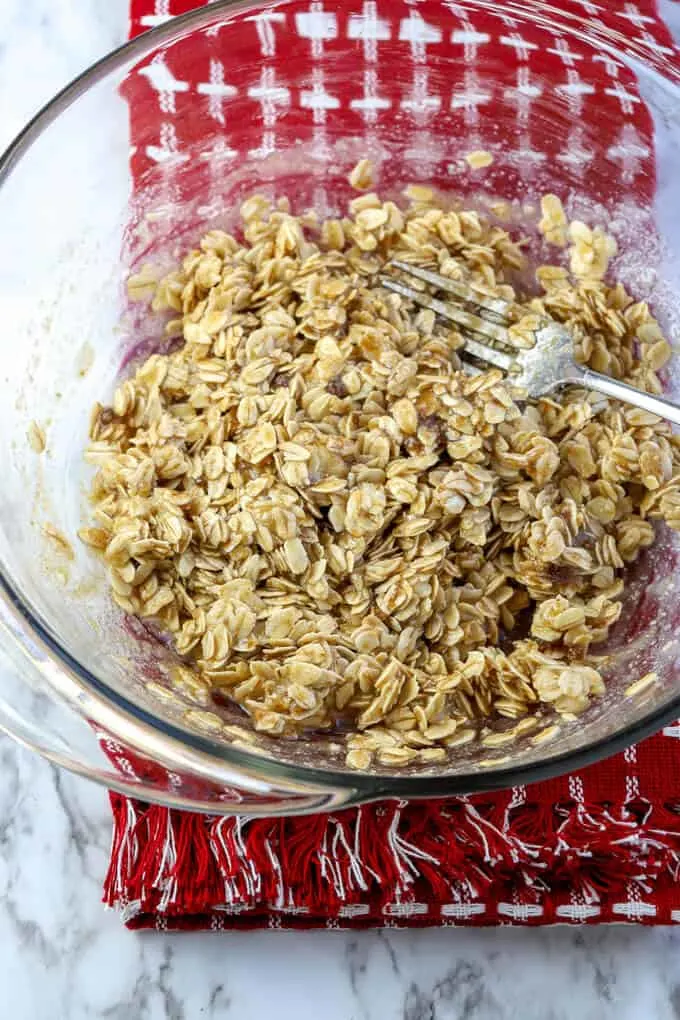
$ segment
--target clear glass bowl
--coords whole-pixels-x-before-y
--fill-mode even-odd
[[[330,13],[317,4],[216,3],[151,30],[98,63],[51,102],[27,127],[0,161],[0,306],[3,311],[0,428],[4,446],[0,515],[0,727],[53,760],[129,794],[195,809],[262,814],[310,811],[388,796],[413,797],[476,792],[544,778],[610,754],[680,716],[678,537],[661,528],[658,543],[630,575],[623,619],[609,643],[608,694],[543,746],[520,742],[490,760],[489,749],[461,748],[444,767],[348,772],[337,736],[285,742],[249,735],[242,715],[199,704],[171,688],[172,654],[111,606],[102,566],[77,540],[76,531],[86,518],[89,477],[82,456],[91,404],[110,393],[132,347],[153,343],[155,325],[129,308],[123,283],[129,269],[145,261],[168,262],[207,225],[228,221],[242,196],[255,190],[290,195],[298,208],[337,209],[348,199],[347,172],[362,155],[374,159],[381,191],[392,193],[408,182],[429,182],[481,204],[500,197],[512,199],[518,220],[535,221],[535,197],[549,189],[561,195],[573,213],[609,224],[622,249],[613,272],[650,302],[672,335],[678,321],[680,231],[680,87],[666,48],[644,38],[645,27],[612,13],[607,26],[590,23],[580,5],[566,0],[561,14],[542,2],[386,4],[339,1]],[[484,172],[470,170],[462,157],[472,149],[489,149],[495,162]],[[38,456],[25,438],[33,418],[46,429],[48,451]],[[653,668],[660,680],[636,698],[624,693],[632,681]],[[680,400],[676,358],[666,377],[667,391]]]

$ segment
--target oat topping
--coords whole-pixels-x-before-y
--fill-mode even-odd
[[[373,166],[369,159],[364,158],[358,162],[349,175],[349,182],[352,187],[357,190],[369,190],[373,185]]]
[[[541,211],[542,215],[539,221],[539,229],[549,243],[563,248],[567,242],[568,221],[561,200],[553,194],[546,194],[541,199]]]
[[[469,377],[458,358],[464,340],[455,328],[377,284],[376,275],[392,256],[440,272],[516,303],[513,342],[526,347],[540,317],[548,315],[572,329],[578,360],[654,393],[670,349],[648,307],[603,278],[615,245],[600,229],[567,221],[558,198],[544,196],[540,229],[555,243],[571,242],[568,267],[539,267],[540,298],[516,293],[511,281],[524,262],[521,245],[475,210],[443,207],[428,187],[410,186],[403,208],[373,193],[371,164],[361,161],[350,180],[365,192],[351,201],[348,216],[315,225],[315,218],[291,216],[288,203],[253,196],[242,205],[242,236],[211,229],[177,269],[157,281],[149,266],[131,281],[132,291],[169,315],[168,334],[181,334],[181,346],[170,354],[150,356],[116,391],[111,406],[93,409],[88,457],[98,468],[92,489],[93,521],[79,536],[104,555],[114,600],[127,612],[149,618],[170,633],[198,705],[217,692],[244,707],[257,731],[286,736],[343,725],[350,767],[444,761],[448,750],[474,740],[499,748],[526,731],[537,744],[558,733],[554,713],[571,718],[605,690],[591,646],[604,639],[621,612],[624,567],[655,540],[651,521],[660,517],[680,530],[680,445],[668,424],[647,413],[573,388],[535,402],[522,402],[496,369]],[[508,723],[499,733],[488,728],[498,718]]]
[[[44,428],[35,421],[30,421],[27,431],[27,437],[30,448],[37,454],[42,454],[46,448],[46,434]]]
[[[465,155],[465,160],[471,169],[481,169],[490,166],[493,162],[493,155],[489,152],[485,150],[473,150]]]

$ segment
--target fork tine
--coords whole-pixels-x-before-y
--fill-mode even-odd
[[[484,338],[497,342],[507,342],[507,337],[504,329],[473,314],[430,296],[389,277],[380,275],[380,283],[386,288],[410,299],[420,306],[426,307],[466,330],[474,332]],[[513,357],[485,344],[466,336],[465,350],[479,359],[492,364],[508,372],[515,362]]]
[[[515,363],[515,361],[512,357],[494,349],[485,344],[480,343],[473,338],[466,335],[464,348],[459,352],[462,354],[469,354],[481,361],[487,362],[499,368],[508,373]]]
[[[467,376],[474,377],[483,374],[485,370],[476,365],[475,363],[461,359],[462,370]]]
[[[398,260],[391,260],[390,265],[439,289],[455,295],[465,302],[474,304],[482,310],[487,311],[498,317],[504,318],[508,316],[512,303],[499,298],[492,298],[466,284],[461,283],[429,270]]]

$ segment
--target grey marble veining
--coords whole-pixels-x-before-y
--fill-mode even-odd
[[[99,902],[110,837],[110,822],[106,792],[53,767],[5,739],[0,743],[0,1016],[20,1020],[183,1020],[231,1016],[240,1020],[293,1020],[322,1016],[327,1020],[640,1020],[680,1019],[680,931],[637,928],[446,930],[351,933],[261,933],[177,936],[129,933]],[[127,0],[0,0],[0,145],[4,145],[30,115],[75,73],[124,39]],[[663,2],[680,27],[677,4]]]

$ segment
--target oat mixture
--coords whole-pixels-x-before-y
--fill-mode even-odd
[[[352,200],[347,218],[318,222],[314,213],[293,217],[285,199],[273,205],[256,195],[242,205],[242,235],[212,229],[176,270],[157,281],[148,268],[130,281],[130,291],[172,315],[166,330],[179,338],[175,353],[151,356],[118,388],[111,407],[95,407],[88,457],[98,468],[92,491],[95,521],[80,536],[104,554],[115,601],[127,612],[156,621],[191,667],[182,671],[196,693],[219,692],[244,708],[258,731],[285,736],[338,726],[346,732],[347,764],[357,768],[445,760],[448,748],[475,739],[495,747],[535,727],[537,740],[555,729],[555,714],[574,716],[605,689],[592,646],[604,639],[621,612],[622,572],[654,538],[655,517],[680,530],[680,444],[666,421],[573,387],[552,398],[527,403],[496,370],[470,377],[458,356],[465,340],[455,328],[377,284],[376,275],[392,257],[437,270],[517,303],[512,342],[527,347],[541,315],[569,324],[580,361],[651,392],[661,391],[657,374],[672,353],[648,307],[603,279],[616,245],[602,230],[567,220],[558,198],[544,197],[540,228],[549,243],[569,246],[568,268],[546,264],[535,272],[541,297],[516,293],[510,282],[526,261],[521,248],[497,222],[471,210],[444,208],[428,188],[407,188],[403,207],[367,192]],[[371,187],[371,167],[363,160],[350,178],[357,189]],[[508,729],[492,732],[486,723],[506,717]]]

